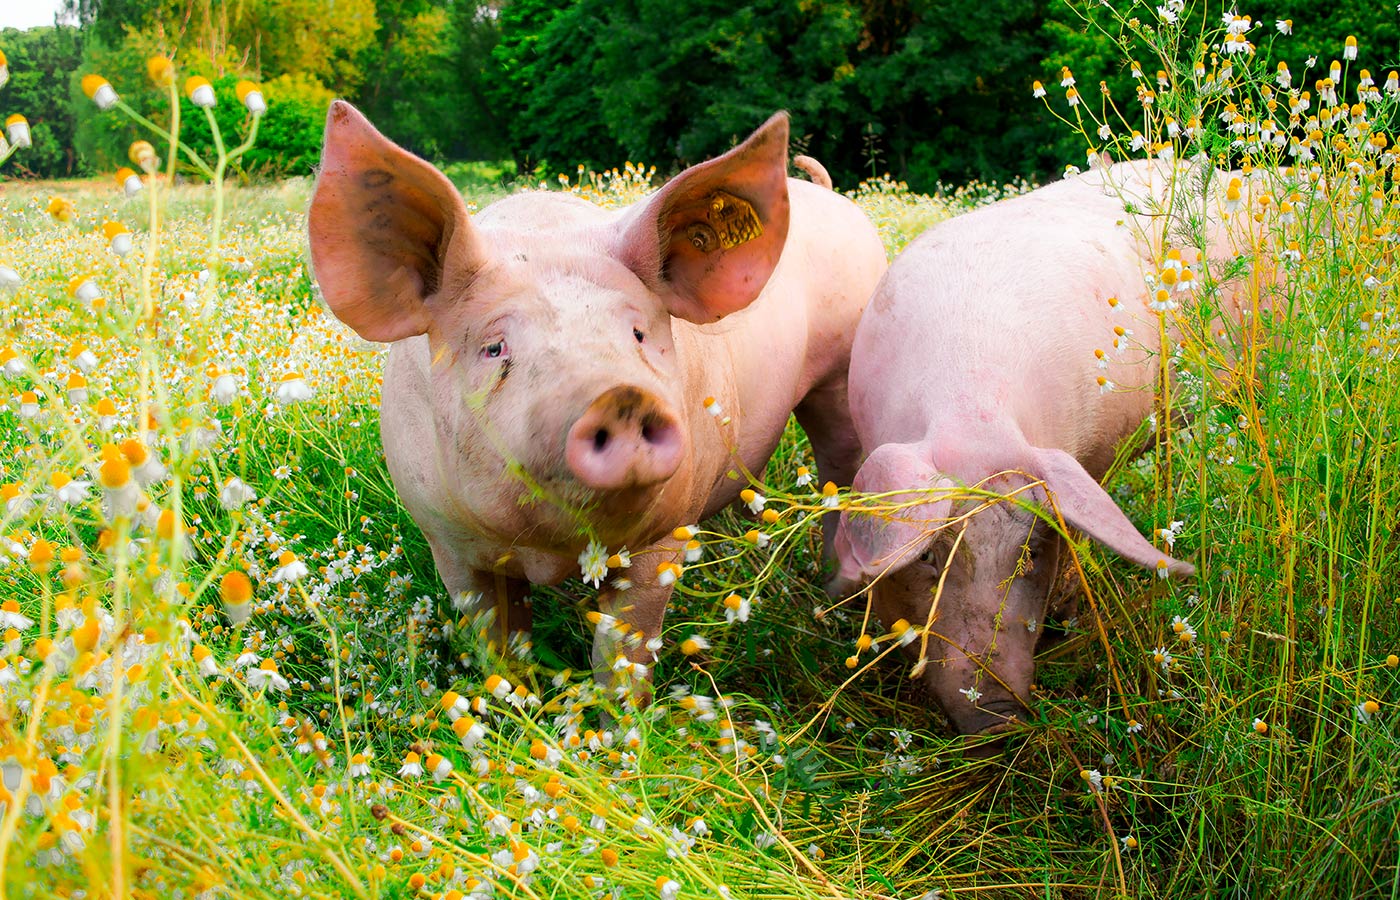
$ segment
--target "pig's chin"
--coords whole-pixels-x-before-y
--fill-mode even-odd
[[[575,553],[581,525],[586,525],[591,536],[610,549],[637,548],[656,541],[684,522],[666,520],[664,499],[677,487],[669,480],[650,485],[604,490],[588,488],[569,476],[542,482],[556,501],[542,522],[537,519],[534,535],[544,538],[553,551]]]
[[[653,531],[666,529],[665,523],[657,524],[658,510],[664,491],[664,485],[659,484],[642,487],[593,492],[593,501],[587,508],[585,516],[600,540],[610,547],[635,546],[657,539]]]

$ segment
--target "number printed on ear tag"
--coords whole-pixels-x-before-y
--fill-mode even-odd
[[[758,216],[752,205],[745,200],[723,191],[717,191],[709,197],[707,218],[716,233],[723,248],[729,249],[754,239],[762,235],[762,227]]]

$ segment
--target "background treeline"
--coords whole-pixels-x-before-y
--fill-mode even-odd
[[[256,151],[243,162],[250,177],[305,173],[315,165],[325,107],[335,95],[353,100],[391,137],[432,160],[512,160],[519,175],[642,160],[667,170],[725,150],[777,108],[791,110],[798,144],[822,160],[842,184],[885,171],[923,191],[943,183],[1048,176],[1083,158],[1084,146],[1029,93],[1032,79],[1045,81],[1056,109],[1066,110],[1057,84],[1060,65],[1072,66],[1086,100],[1097,105],[1097,82],[1106,80],[1124,115],[1133,115],[1132,83],[1108,37],[1119,29],[1097,3],[1077,0],[766,0],[742,5],[726,0],[499,0],[487,3],[434,0],[137,0],[67,0],[72,26],[0,32],[13,78],[0,92],[0,114],[23,112],[33,125],[35,146],[12,160],[5,175],[70,176],[111,170],[123,160],[130,133],[117,117],[101,117],[77,88],[81,73],[100,71],[131,104],[159,120],[162,99],[146,80],[144,60],[156,51],[174,55],[184,74],[205,74],[221,89],[221,126],[236,127],[244,115],[232,98],[232,83],[245,75],[262,81],[269,104]],[[1367,0],[1264,0],[1239,9],[1263,23],[1251,36],[1258,44],[1276,40],[1296,74],[1316,55],[1309,86],[1354,33],[1364,42],[1366,58],[1387,68],[1400,62],[1400,21],[1393,4]],[[202,119],[189,107],[190,141],[200,144]],[[1296,36],[1281,38],[1273,25],[1280,18],[1293,18]],[[1146,20],[1156,18],[1153,4],[1133,8]]]

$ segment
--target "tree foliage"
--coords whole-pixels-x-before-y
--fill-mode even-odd
[[[5,47],[25,100],[11,87],[10,104],[30,104],[37,147],[19,163],[42,175],[109,166],[125,149],[76,88],[76,73],[99,71],[144,111],[161,99],[143,83],[146,54],[171,53],[184,73],[262,80],[270,107],[262,139],[279,144],[272,156],[250,159],[269,173],[305,171],[311,166],[328,96],[350,98],[393,139],[431,160],[512,158],[520,175],[583,164],[609,168],[628,158],[672,169],[723,151],[780,108],[792,112],[796,145],[821,159],[841,184],[886,171],[924,191],[942,182],[1051,176],[1088,150],[1029,92],[1032,79],[1056,85],[1061,65],[1073,68],[1086,104],[1102,103],[1101,82],[1127,116],[1135,90],[1115,41],[1123,30],[1112,9],[1088,0],[756,0],[745,5],[709,0],[338,0],[332,6],[319,0],[65,0],[82,28],[7,33]],[[1341,52],[1346,35],[1358,35],[1370,60],[1400,63],[1400,21],[1388,5],[1359,0],[1260,0],[1246,9],[1260,24],[1250,35],[1261,46],[1279,40],[1300,85],[1307,88]],[[1233,8],[1195,6],[1181,28],[1183,54],[1203,22]],[[1274,21],[1292,17],[1296,34],[1279,36]],[[1155,25],[1154,3],[1128,11]],[[1163,63],[1144,56],[1142,66],[1154,71]],[[1051,106],[1070,115],[1058,96]]]
[[[69,94],[69,75],[78,68],[83,53],[83,35],[73,27],[38,27],[24,31],[5,29],[0,32],[0,47],[8,59],[10,79],[0,93],[0,120],[13,113],[23,114],[30,123],[33,145],[12,157],[5,172],[52,177],[68,176],[82,171],[82,163],[74,149],[75,109]]]

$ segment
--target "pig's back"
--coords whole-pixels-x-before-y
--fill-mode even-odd
[[[864,446],[889,440],[921,440],[933,421],[951,428],[1000,428],[1014,423],[1029,444],[1058,447],[1079,456],[1104,445],[1104,433],[1127,433],[1150,409],[1151,393],[1131,389],[1152,381],[1142,348],[1131,349],[1119,361],[1112,353],[1115,323],[1155,350],[1157,332],[1143,305],[1145,262],[1133,217],[1124,210],[1124,191],[1104,187],[1101,177],[1093,174],[1054,184],[941,223],[912,243],[890,268],[857,332],[852,363],[852,407]],[[1102,375],[1126,390],[1104,393],[1097,380]],[[1094,350],[1102,349],[1109,368],[1099,368]],[[1109,461],[1086,460],[1091,472]]]

